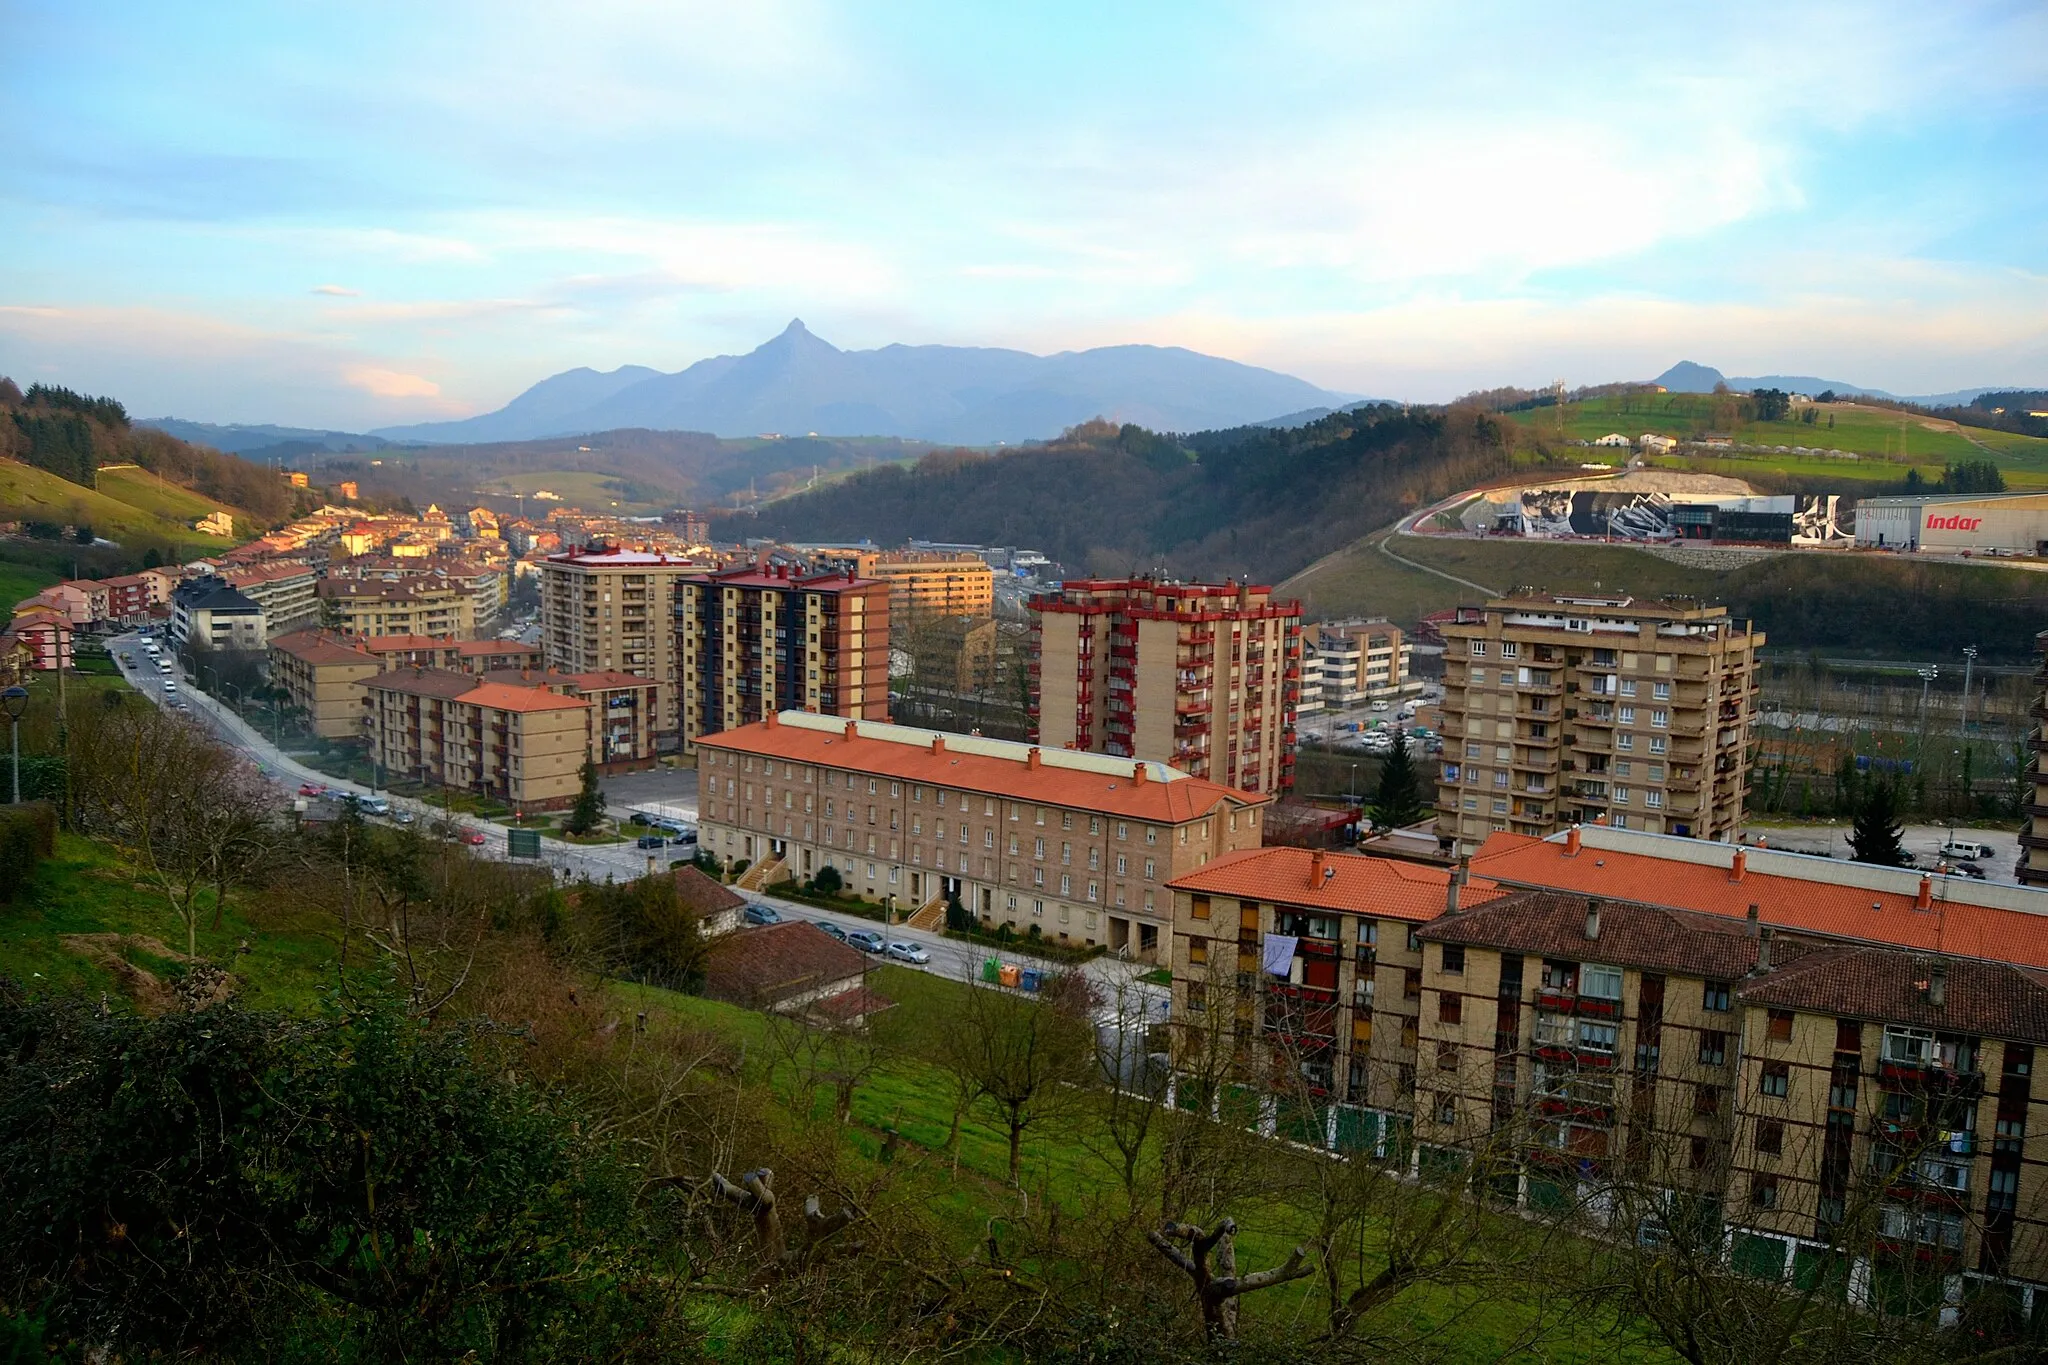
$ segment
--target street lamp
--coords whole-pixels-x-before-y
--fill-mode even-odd
[[[1965,683],[1963,691],[1961,725],[1966,731],[1968,723],[1968,705],[1970,698],[1971,681],[1974,662],[1979,653],[1978,646],[1973,645],[1964,647],[1963,651],[1966,661]]]
[[[10,721],[12,753],[12,800],[16,805],[21,802],[21,793],[19,759],[19,722],[26,709],[29,694],[23,686],[13,685],[0,692],[0,707],[4,709]]]

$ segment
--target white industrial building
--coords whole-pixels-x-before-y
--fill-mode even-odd
[[[1907,550],[1949,554],[2048,555],[2048,493],[1970,495],[1966,494],[1883,497],[1859,500],[1854,516],[1857,548]]]

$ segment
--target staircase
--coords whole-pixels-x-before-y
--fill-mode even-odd
[[[933,933],[943,931],[945,921],[946,898],[942,893],[928,900],[904,921],[910,927]]]
[[[785,879],[785,860],[779,857],[770,857],[752,865],[738,878],[736,885],[740,890],[761,892],[774,883]]]

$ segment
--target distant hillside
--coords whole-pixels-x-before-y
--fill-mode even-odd
[[[958,450],[933,453],[911,467],[882,467],[714,524],[720,538],[758,535],[804,541],[864,536],[889,544],[915,537],[1039,548],[1072,571],[1127,572],[1156,566],[1190,574],[1278,579],[1423,502],[1506,472],[1518,457],[1534,460],[1533,437],[1511,423],[1470,409],[1404,410],[1389,406],[1335,413],[1298,428],[1242,427],[1179,437],[1162,436],[1133,425],[1087,424],[1046,445],[988,455]]]
[[[386,444],[382,439],[358,433],[289,427],[266,424],[214,424],[168,417],[134,420],[134,426],[160,430],[189,443],[206,446],[227,453],[258,457],[272,453],[321,450],[348,451],[375,449]]]
[[[731,439],[758,435],[890,436],[976,446],[1051,437],[1067,427],[1099,416],[1168,431],[1235,426],[1352,400],[1286,375],[1177,348],[1118,346],[1042,357],[1007,349],[893,345],[870,351],[841,351],[793,321],[783,333],[746,355],[712,357],[672,375],[631,365],[605,374],[581,368],[542,381],[496,412],[461,421],[383,428],[372,434],[388,439],[445,443],[526,439],[625,428],[708,432]]]

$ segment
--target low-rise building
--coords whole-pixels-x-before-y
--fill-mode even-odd
[[[1166,765],[788,710],[757,723],[699,738],[699,809],[703,849],[729,863],[771,864],[758,880],[811,879],[829,865],[853,893],[933,916],[953,896],[986,926],[1075,945],[1102,945],[1148,961],[1167,961],[1175,923],[1170,882],[1224,853],[1259,845],[1264,810],[1273,798],[1194,778]]]
[[[837,1027],[857,1027],[892,1002],[866,989],[867,957],[806,921],[794,920],[777,924],[744,929],[717,939],[706,954],[704,993],[710,997],[760,1010],[811,1016]]]
[[[299,562],[272,562],[226,572],[222,575],[226,582],[262,608],[267,630],[271,635],[286,634],[315,624],[321,614],[317,590],[320,579],[311,565]]]
[[[286,692],[291,706],[304,714],[313,733],[323,738],[352,739],[362,736],[366,682],[385,670],[383,661],[346,638],[321,630],[305,630],[271,638],[267,651],[270,682]]]
[[[7,630],[15,644],[10,652],[17,656],[12,666],[17,669],[24,667],[36,671],[52,671],[71,668],[73,661],[73,625],[65,613],[37,603],[15,608]]]

